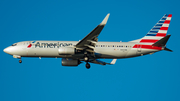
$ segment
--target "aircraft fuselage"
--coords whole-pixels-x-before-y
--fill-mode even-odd
[[[63,55],[59,54],[59,49],[68,47],[75,48],[75,45],[79,42],[77,41],[34,41],[36,42],[30,41],[25,41],[23,42],[19,42],[14,46],[9,46],[8,48],[4,49],[5,52],[11,55],[15,55],[23,57],[48,57],[67,58],[81,59],[84,55],[84,53],[78,52],[76,50],[74,54],[67,54]],[[134,46],[138,43],[130,42],[97,42],[97,43],[94,50],[95,52],[94,54],[96,58],[108,58],[112,59],[117,58],[126,58],[144,55],[149,53],[153,53],[158,51],[160,50],[150,49],[142,49],[141,46],[137,48],[134,48]]]

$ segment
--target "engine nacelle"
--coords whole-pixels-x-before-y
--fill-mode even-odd
[[[62,47],[58,49],[58,53],[61,55],[71,55],[75,54],[75,48],[71,47]]]
[[[81,62],[79,60],[75,59],[70,59],[62,58],[62,66],[78,66]]]

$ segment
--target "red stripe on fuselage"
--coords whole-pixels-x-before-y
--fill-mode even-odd
[[[142,43],[154,43],[158,41],[159,40],[149,39],[143,39],[139,42]]]
[[[162,47],[160,47],[149,45],[145,45],[137,44],[133,46],[133,48],[137,48],[148,49],[161,50],[162,50]]]

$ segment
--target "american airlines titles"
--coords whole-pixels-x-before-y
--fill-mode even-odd
[[[59,43],[61,42],[54,43],[42,43],[38,42],[35,44],[35,48],[56,48],[68,46],[72,46],[72,43]]]

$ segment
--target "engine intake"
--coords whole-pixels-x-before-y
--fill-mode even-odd
[[[62,58],[62,66],[78,66],[81,62],[79,60],[75,59]]]
[[[75,48],[71,47],[63,47],[58,49],[58,53],[61,55],[71,55],[75,54]]]

